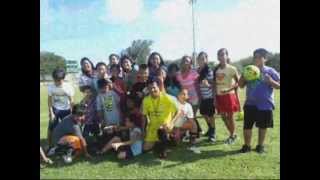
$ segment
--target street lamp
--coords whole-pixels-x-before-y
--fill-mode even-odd
[[[195,68],[196,53],[196,51],[195,46],[196,48],[195,40],[195,21],[194,8],[194,4],[195,4],[197,0],[189,0],[190,5],[191,3],[192,11],[192,18],[193,34],[193,55],[192,53],[193,60],[193,65]]]

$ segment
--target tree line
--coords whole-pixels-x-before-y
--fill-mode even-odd
[[[134,40],[131,45],[127,48],[123,49],[120,53],[120,55],[127,55],[131,57],[137,64],[147,63],[147,59],[151,52],[151,47],[154,41],[150,40]],[[57,55],[51,52],[40,52],[40,75],[47,75],[52,73],[54,69],[58,67],[66,69],[66,60],[63,56]],[[274,68],[280,73],[280,53],[275,53],[270,55],[268,59],[270,59],[265,64]],[[253,57],[249,55],[249,57],[241,59],[240,60],[231,62],[232,65],[236,66],[240,73],[242,71],[244,66],[248,65],[253,63]],[[164,60],[167,65],[171,63],[175,63],[179,65],[180,58],[178,59],[170,60],[166,59]],[[209,64],[210,68],[214,68],[216,65],[216,61],[210,61]]]

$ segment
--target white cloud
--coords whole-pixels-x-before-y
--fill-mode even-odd
[[[129,23],[133,22],[139,18],[141,14],[143,6],[143,0],[105,0],[106,10],[106,12],[100,19],[108,23],[118,24],[125,23]]]
[[[280,0],[248,0],[246,1],[240,1],[237,7],[217,12],[203,12],[196,11],[196,46],[198,52],[202,50],[206,51],[209,55],[211,60],[216,60],[216,53],[218,49],[224,47],[228,49],[231,58],[236,60],[251,55],[253,50],[257,48],[262,47],[274,52],[280,52]],[[163,26],[169,29],[162,33],[159,41],[154,44],[154,49],[163,53],[168,59],[177,58],[186,53],[192,54],[192,42],[191,7],[185,1],[179,0],[164,0],[155,11],[153,15],[154,19],[159,21]]]

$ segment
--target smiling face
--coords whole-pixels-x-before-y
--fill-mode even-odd
[[[154,55],[151,59],[150,64],[151,62],[152,67],[157,68],[161,67],[160,66],[161,60],[160,61],[160,56],[158,55]]]
[[[200,68],[202,68],[208,63],[208,59],[203,55],[201,55],[198,59],[197,57],[197,62]]]
[[[187,89],[182,89],[178,95],[178,99],[180,102],[184,102],[188,100],[189,98]]]
[[[140,69],[139,72],[138,76],[141,77],[142,81],[145,82],[148,80],[149,73],[148,69]]]
[[[187,58],[182,59],[181,64],[181,70],[185,72],[186,71],[190,70],[191,69],[192,61],[190,57],[185,57]]]
[[[98,75],[99,78],[104,78],[105,74],[106,74],[107,70],[106,66],[102,65],[100,65],[100,67],[99,65],[97,69]]]
[[[122,66],[125,71],[131,71],[132,67],[132,64],[130,60],[128,59],[124,59],[122,63]]]
[[[258,53],[257,52],[254,56],[254,62],[256,66],[261,67],[265,64],[264,63],[266,60],[263,56]]]
[[[82,67],[85,72],[91,72],[92,71],[92,67],[90,63],[88,61],[84,61],[82,65]]]
[[[160,90],[156,82],[152,82],[154,83],[150,83],[148,86],[148,87],[151,97],[156,98],[160,96]]]
[[[228,59],[228,54],[226,50],[223,50],[219,52],[218,55],[218,59],[221,65],[222,64],[226,64]]]
[[[119,63],[119,59],[115,56],[111,56],[110,60],[108,61],[110,61],[110,65],[117,64]]]
[[[79,123],[83,123],[85,120],[85,115],[74,115],[74,120]]]

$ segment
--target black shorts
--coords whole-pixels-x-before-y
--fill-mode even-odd
[[[125,152],[126,154],[126,159],[129,159],[133,157],[133,154],[130,146],[128,145],[124,146],[120,146],[118,150],[117,151],[118,155],[120,152]]]
[[[206,115],[210,117],[211,117],[215,114],[215,110],[213,98],[208,98],[210,99],[205,99],[201,100],[200,107],[200,114],[202,115]]]
[[[273,128],[273,111],[271,110],[258,110],[256,106],[246,105],[244,107],[244,129],[252,129],[252,128],[255,122],[256,123],[256,127],[261,128]]]
[[[83,132],[83,136],[86,137],[87,137],[91,134],[93,134],[93,136],[97,136],[101,133],[100,132],[99,124],[85,124],[84,127]]]

